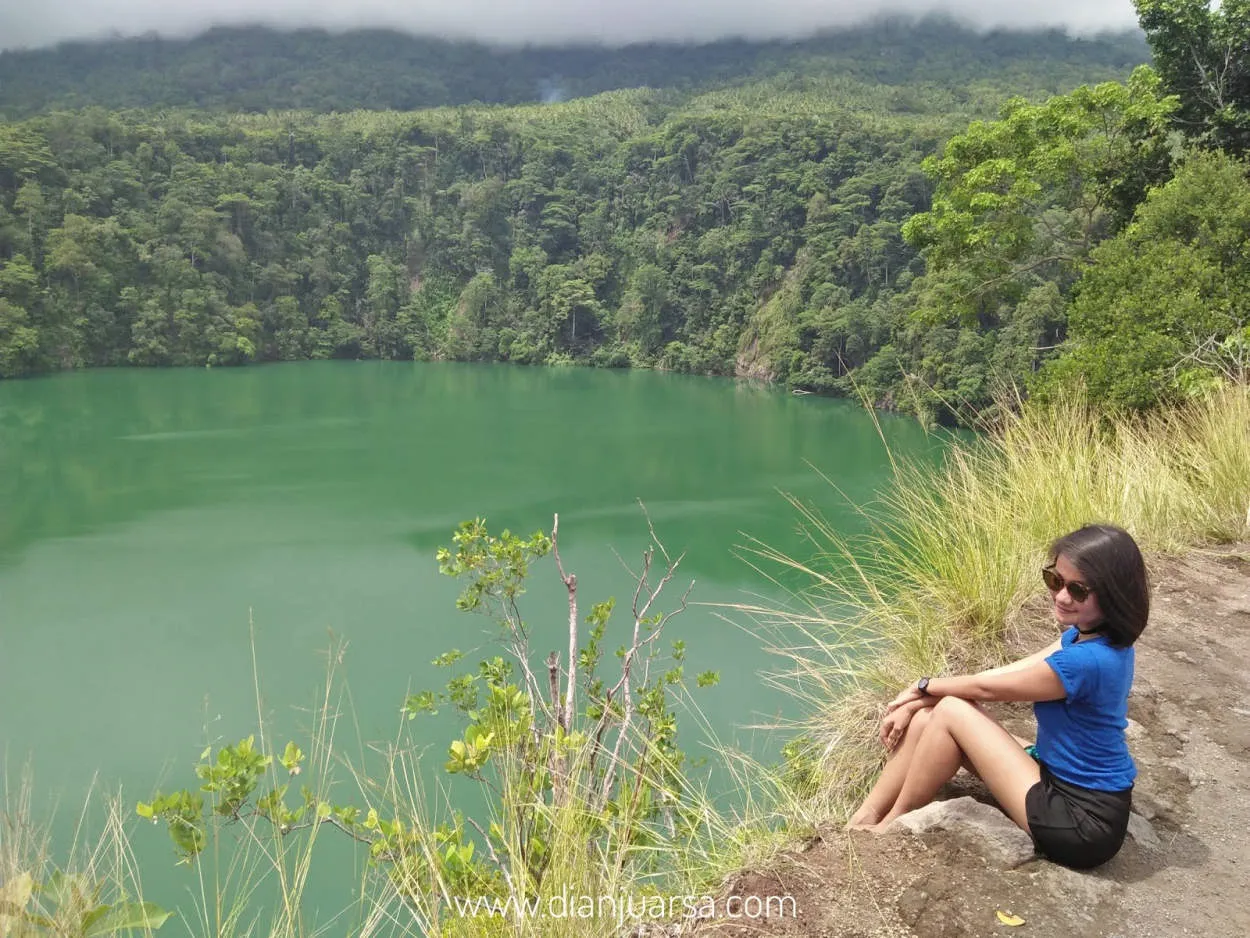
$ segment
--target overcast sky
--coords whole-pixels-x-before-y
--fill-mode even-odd
[[[592,40],[615,44],[654,39],[708,40],[730,36],[761,38],[804,35],[822,27],[842,25],[893,11],[915,12],[942,9],[982,26],[1066,26],[1079,33],[1134,26],[1132,0],[890,0],[881,3],[870,0],[348,0],[32,0],[0,0],[0,48],[39,47],[65,39],[93,38],[114,34],[129,36],[155,31],[168,36],[187,36],[215,24],[263,23],[280,27],[319,26],[337,30],[364,26],[397,28],[408,32],[517,44]]]

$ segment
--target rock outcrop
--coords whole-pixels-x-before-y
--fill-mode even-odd
[[[830,830],[763,869],[740,873],[726,884],[726,894],[793,898],[793,915],[754,920],[685,922],[678,934],[803,938],[986,938],[1011,934],[1041,938],[1178,938],[1241,938],[1250,933],[1250,907],[1241,900],[1250,890],[1250,686],[1250,544],[1151,561],[1156,584],[1150,625],[1138,645],[1137,674],[1130,702],[1129,740],[1139,770],[1128,837],[1118,856],[1097,870],[1076,873],[1034,856],[1030,839],[995,806],[979,780],[958,776],[938,802],[902,817],[884,834]],[[1029,708],[1005,705],[995,712],[1019,736],[1033,733]],[[1039,630],[1028,642],[1040,647],[1049,640],[1039,616]]]

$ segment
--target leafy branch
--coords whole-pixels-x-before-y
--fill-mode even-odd
[[[579,610],[578,581],[560,556],[558,515],[549,533],[491,535],[482,518],[462,523],[436,558],[441,572],[465,582],[456,608],[484,615],[494,623],[506,656],[487,657],[447,680],[441,689],[408,694],[400,711],[409,720],[450,707],[466,719],[462,733],[448,743],[444,772],[471,780],[486,793],[490,817],[478,819],[455,813],[450,821],[430,826],[417,817],[417,808],[381,814],[377,808],[331,803],[304,784],[299,802],[288,804],[292,779],[303,771],[305,753],[292,741],[279,754],[261,751],[252,735],[232,745],[203,750],[195,770],[201,787],[162,794],[136,808],[142,818],[165,823],[183,862],[192,862],[206,847],[211,817],[225,824],[267,822],[283,837],[326,824],[368,847],[371,860],[388,865],[393,879],[410,895],[500,895],[526,898],[539,892],[558,852],[574,842],[597,859],[595,868],[621,870],[664,828],[671,833],[696,819],[683,813],[685,785],[671,694],[685,685],[683,642],[661,643],[666,624],[686,609],[692,582],[671,608],[661,608],[663,596],[676,577],[682,558],[669,555],[648,520],[650,542],[633,577],[630,623],[615,654],[620,668],[609,678],[602,672],[615,599],[595,603],[583,620]],[[568,602],[567,659],[554,650],[545,657],[546,682],[541,682],[521,604],[533,563],[552,555]],[[464,654],[452,648],[432,661],[439,668],[461,668]],[[719,675],[708,670],[694,680],[698,688],[716,684]]]

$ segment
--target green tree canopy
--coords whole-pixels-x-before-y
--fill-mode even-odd
[[[1124,84],[1111,82],[1079,88],[1035,106],[1019,98],[1007,102],[998,121],[975,123],[948,142],[942,155],[925,160],[925,170],[938,181],[932,208],[911,218],[903,227],[904,237],[922,250],[929,269],[921,295],[920,312],[935,323],[957,315],[969,320],[997,317],[1002,304],[1015,305],[1028,290],[1055,281],[1065,288],[1077,277],[1093,246],[1126,221],[1150,184],[1164,178],[1171,160],[1166,140],[1167,118],[1175,102],[1160,95],[1160,80],[1150,69],[1142,67]]]
[[[1183,133],[1200,143],[1242,154],[1250,150],[1250,0],[1134,0],[1139,20],[1154,54],[1155,64],[1169,93],[1179,96],[1180,106],[1174,116]]]
[[[1192,154],[1169,183],[1151,192],[1131,223],[1121,234],[1099,246],[1079,284],[1070,316],[1067,352],[1041,373],[1036,389],[1046,395],[1062,384],[1083,383],[1092,398],[1120,409],[1143,409],[1165,401],[1174,401],[1210,384],[1220,373],[1243,368],[1250,345],[1250,188],[1247,164],[1224,154]]]

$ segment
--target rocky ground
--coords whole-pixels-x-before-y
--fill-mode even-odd
[[[913,814],[911,828],[882,835],[831,830],[765,869],[742,872],[727,885],[726,895],[794,898],[783,917],[687,922],[678,933],[737,938],[768,936],[803,938],[946,938],[1003,935],[1059,936],[1244,938],[1250,929],[1250,699],[1250,543],[1150,561],[1155,590],[1150,625],[1138,645],[1137,672],[1130,704],[1130,741],[1139,770],[1130,838],[1114,860],[1093,872],[1076,873],[1034,857],[1026,835],[986,803],[988,795],[975,779],[958,778],[943,795],[947,802]],[[1053,641],[1054,630],[1039,613],[1036,633],[1018,637],[1022,654]],[[1032,737],[1032,721],[1026,708],[999,712],[1014,733]],[[998,911],[1017,916],[1024,924],[1004,925]]]

